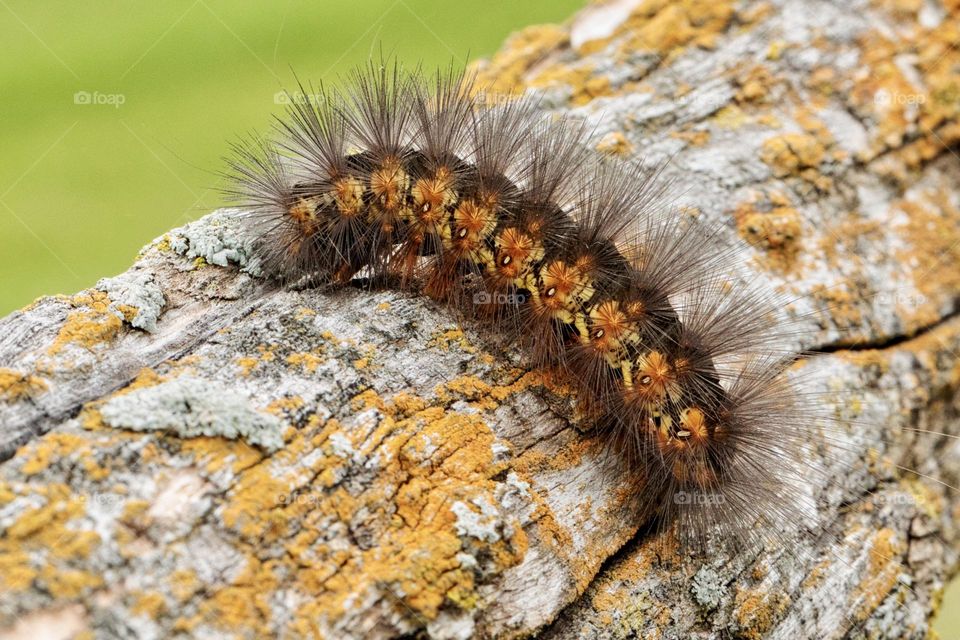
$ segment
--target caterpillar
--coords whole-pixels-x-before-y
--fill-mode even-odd
[[[794,495],[797,451],[809,418],[783,374],[796,355],[783,347],[785,328],[774,320],[774,302],[736,275],[736,252],[722,245],[716,232],[664,204],[669,188],[655,167],[600,158],[590,151],[590,133],[581,122],[542,115],[534,97],[500,99],[483,92],[468,75],[449,69],[431,75],[380,62],[355,71],[342,91],[300,86],[269,137],[253,136],[235,145],[229,161],[227,195],[246,212],[245,223],[268,276],[287,286],[338,286],[362,278],[367,284],[420,292],[453,309],[460,317],[477,321],[520,348],[532,366],[562,371],[575,387],[580,404],[611,450],[643,479],[638,498],[655,518],[685,539],[700,539],[722,523],[725,536],[742,541],[757,534],[752,522],[771,513],[794,520],[799,502]]]

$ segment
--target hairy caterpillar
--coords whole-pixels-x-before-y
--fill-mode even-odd
[[[701,537],[720,522],[734,538],[753,536],[752,522],[766,513],[789,514],[798,508],[791,489],[797,471],[790,467],[805,417],[795,412],[796,396],[781,374],[794,355],[778,346],[783,330],[770,320],[770,300],[731,278],[732,253],[719,245],[712,234],[662,206],[663,188],[650,168],[600,160],[588,151],[589,132],[577,122],[538,117],[533,98],[493,101],[462,75],[451,71],[427,78],[421,73],[404,74],[397,65],[373,64],[353,74],[346,92],[300,90],[277,123],[274,140],[255,138],[237,145],[231,161],[231,197],[247,210],[250,232],[257,237],[266,271],[280,282],[297,284],[344,283],[359,275],[373,282],[422,291],[470,318],[478,318],[522,346],[534,366],[565,370],[614,451],[626,457],[645,481],[641,499],[663,523],[674,523],[681,537]],[[687,495],[719,495],[715,501],[685,500]]]

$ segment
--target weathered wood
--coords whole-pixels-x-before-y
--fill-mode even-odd
[[[0,638],[35,636],[38,626],[106,637],[243,636],[388,637],[421,633],[433,638],[510,637],[540,632],[546,638],[735,636],[752,637],[924,637],[942,586],[956,563],[960,446],[956,445],[960,359],[960,318],[955,317],[960,280],[960,163],[949,147],[958,143],[960,5],[953,1],[895,2],[619,0],[589,6],[564,26],[527,28],[477,70],[500,88],[531,87],[543,92],[546,107],[587,119],[598,130],[598,151],[668,164],[682,214],[726,223],[729,245],[742,247],[751,279],[796,299],[783,314],[803,318],[797,346],[824,352],[797,367],[805,385],[849,424],[845,434],[811,432],[811,440],[845,441],[812,457],[809,492],[817,507],[817,521],[784,524],[783,540],[759,551],[693,561],[666,553],[642,529],[624,469],[605,464],[590,431],[577,423],[563,381],[523,369],[516,355],[422,299],[393,292],[278,290],[258,278],[231,211],[220,211],[165,236],[146,248],[130,271],[73,297],[43,298],[0,324]]]

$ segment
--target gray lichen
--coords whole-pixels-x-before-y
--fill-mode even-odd
[[[702,606],[708,609],[713,609],[718,606],[724,594],[723,580],[719,574],[712,568],[706,565],[701,567],[695,575],[693,581],[692,590],[695,600]]]
[[[142,271],[129,271],[115,277],[102,279],[97,283],[96,288],[107,293],[111,301],[110,310],[122,320],[128,320],[120,307],[131,307],[137,310],[133,318],[129,320],[131,326],[153,333],[156,329],[156,324],[166,302],[162,289],[156,282],[153,273]]]
[[[261,276],[260,260],[253,250],[252,241],[242,228],[242,218],[229,209],[222,209],[198,221],[186,225],[171,233],[168,238],[170,246],[175,252],[188,258],[201,258],[210,264],[225,266],[236,264],[241,270],[254,276]]]
[[[283,422],[274,416],[260,412],[251,407],[247,397],[222,385],[192,376],[186,375],[154,386],[135,390],[108,400],[101,409],[103,420],[108,426],[139,431],[171,431],[181,438],[204,436],[217,436],[233,439],[241,438],[270,452],[278,450],[283,444]]]

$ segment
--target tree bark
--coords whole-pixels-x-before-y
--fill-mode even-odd
[[[464,326],[426,299],[388,291],[278,289],[260,278],[233,211],[223,210],[169,233],[146,247],[130,270],[77,295],[43,298],[0,322],[0,638],[36,637],[37,629],[59,629],[58,637],[266,637],[589,637],[925,637],[943,586],[957,562],[960,351],[960,163],[952,148],[959,140],[960,5],[955,0],[775,1],[616,0],[591,4],[563,26],[532,27],[512,37],[493,59],[475,65],[481,80],[504,90],[541,90],[545,108],[585,119],[597,131],[598,152],[666,165],[683,212],[726,225],[726,243],[742,248],[752,279],[795,300],[783,313],[801,320],[796,346],[818,353],[798,365],[807,392],[817,393],[848,429],[810,461],[809,493],[819,512],[815,522],[785,524],[780,541],[739,555],[721,551],[696,561],[668,554],[637,513],[627,470],[609,462],[587,426],[577,421],[568,389],[553,375],[523,370],[519,355],[469,323]]]

